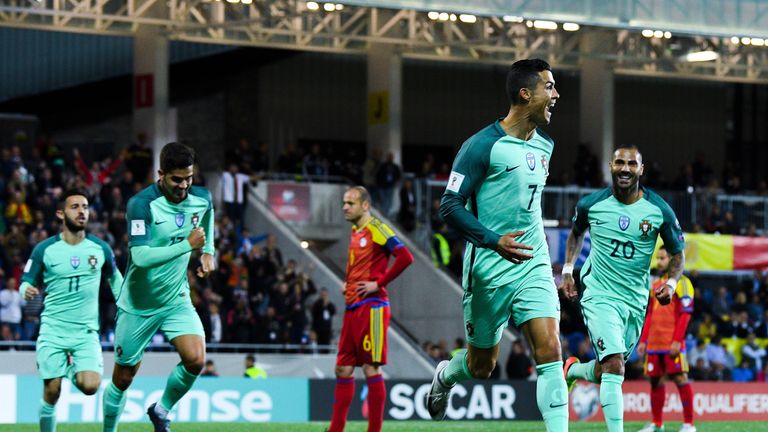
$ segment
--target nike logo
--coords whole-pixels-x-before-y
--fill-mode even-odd
[[[155,221],[155,223],[153,224],[157,225],[167,222],[165,221]]]
[[[599,225],[603,224],[603,221],[599,220],[596,220],[592,223],[595,225]]]
[[[560,407],[565,406],[569,403],[566,402],[565,403],[559,404],[550,403],[549,407],[552,408],[556,408]]]
[[[50,267],[52,268],[59,265],[59,263],[54,263],[50,264]]]
[[[616,403],[609,403],[607,404],[601,405],[602,408],[604,408],[611,405],[613,405]]]
[[[506,172],[510,172],[519,167],[521,165],[516,166],[511,168],[508,165],[506,168]]]

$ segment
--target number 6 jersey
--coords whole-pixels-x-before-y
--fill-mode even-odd
[[[668,252],[674,255],[684,250],[683,233],[672,209],[657,193],[642,187],[643,197],[631,205],[626,205],[615,199],[611,188],[602,189],[580,199],[577,204],[573,228],[574,234],[580,234],[589,229],[591,238],[591,250],[580,274],[581,284],[585,288],[583,299],[595,297],[619,300],[641,311],[645,310],[648,300],[650,263],[659,235],[662,239]]]

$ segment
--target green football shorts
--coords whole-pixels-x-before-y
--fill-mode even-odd
[[[191,303],[183,303],[168,306],[158,309],[153,315],[137,315],[129,313],[121,309],[118,310],[115,332],[115,363],[125,366],[133,366],[141,361],[145,350],[158,330],[162,330],[169,342],[181,335],[197,335],[205,338],[203,326],[197,313]]]
[[[51,379],[69,376],[70,371],[77,373],[84,371],[91,371],[103,375],[103,362],[102,349],[99,339],[98,332],[91,330],[76,332],[68,336],[40,335],[37,340],[36,347],[36,358],[38,373],[41,379]],[[71,353],[72,363],[70,366],[68,357]]]
[[[463,302],[465,329],[465,335],[469,344],[477,348],[492,348],[499,343],[511,316],[514,321],[515,325],[519,327],[529,320],[537,318],[552,318],[560,320],[560,310],[556,287],[549,271],[537,277],[526,277],[510,285],[490,287],[481,287],[473,286],[471,291],[465,290]]]
[[[623,303],[614,299],[592,297],[587,299],[582,299],[581,303],[582,311],[593,347],[599,361],[612,354],[623,354],[625,362],[633,351],[639,340],[642,330],[645,317],[645,313],[641,314]]]

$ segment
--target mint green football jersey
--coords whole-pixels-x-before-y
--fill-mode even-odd
[[[71,245],[64,241],[60,233],[39,243],[34,249],[24,269],[22,281],[44,291],[44,307],[41,317],[40,336],[66,336],[86,330],[99,331],[99,289],[103,275],[113,281],[121,279],[120,273],[115,264],[114,254],[109,245],[102,240],[89,234],[77,245]]]
[[[618,301],[636,310],[644,311],[648,301],[650,285],[649,277],[651,260],[659,235],[663,241],[668,252],[673,255],[685,250],[684,239],[682,230],[671,207],[656,192],[642,187],[643,197],[632,205],[625,205],[614,197],[610,187],[585,196],[578,201],[573,221],[573,231],[578,235],[589,229],[591,240],[591,251],[580,272],[581,283],[584,288],[584,299],[596,297]]]
[[[193,186],[189,189],[186,199],[177,204],[166,199],[156,182],[128,200],[126,217],[129,239],[129,260],[124,283],[118,303],[121,309],[137,315],[149,315],[166,305],[178,302],[190,302],[187,272],[191,254],[189,250],[163,263],[150,267],[141,268],[134,262],[135,246],[147,246],[154,248],[168,247],[186,241],[193,228],[202,227],[206,234],[206,243],[202,251],[209,254],[214,254],[213,239],[214,213],[210,191],[202,187]]]
[[[471,291],[473,286],[503,286],[524,278],[551,278],[551,263],[542,219],[541,202],[542,192],[549,174],[549,162],[554,146],[553,140],[537,128],[529,140],[525,141],[507,135],[498,120],[469,138],[462,146],[455,159],[441,205],[441,213],[448,224],[462,235],[469,243],[464,255],[463,282],[465,289]],[[525,231],[524,235],[517,238],[517,242],[532,246],[533,259],[514,265],[495,252],[500,236],[515,231]]]

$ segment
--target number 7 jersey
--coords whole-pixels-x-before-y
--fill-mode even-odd
[[[669,254],[674,255],[684,250],[684,237],[680,226],[671,207],[657,193],[642,187],[643,197],[631,205],[623,204],[614,197],[611,188],[606,188],[581,198],[577,204],[573,230],[578,235],[590,229],[591,249],[580,273],[581,284],[584,288],[584,299],[596,297],[618,300],[640,311],[644,311],[648,302],[650,262],[660,235]]]

